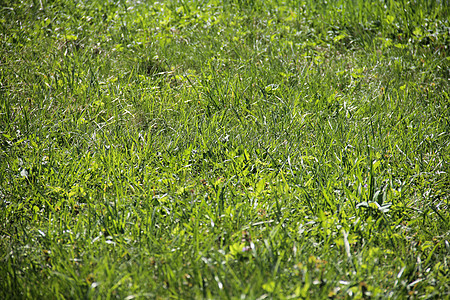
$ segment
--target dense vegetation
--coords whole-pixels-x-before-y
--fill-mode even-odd
[[[318,298],[449,298],[450,216],[450,97],[450,29],[448,1],[391,0],[283,1],[206,1],[22,0],[2,0],[0,27],[0,298],[132,299],[137,298]]]

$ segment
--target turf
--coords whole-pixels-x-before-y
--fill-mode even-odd
[[[3,1],[0,5],[0,299],[132,299],[136,298],[283,299],[405,299],[444,299],[449,296],[450,218],[450,97],[450,29],[448,1],[383,1],[379,0],[295,1],[206,1],[52,1]]]

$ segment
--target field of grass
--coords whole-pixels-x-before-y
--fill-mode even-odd
[[[450,40],[449,1],[338,0],[334,1],[192,0],[188,1],[88,0],[2,0],[0,19],[0,299],[133,299],[137,298],[284,299],[405,299],[446,299],[450,290]]]

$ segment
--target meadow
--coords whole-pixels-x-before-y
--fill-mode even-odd
[[[128,0],[2,0],[0,18],[0,299],[445,299],[450,297],[450,80],[450,1],[362,0],[188,0],[150,1]]]

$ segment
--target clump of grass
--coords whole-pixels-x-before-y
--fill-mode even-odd
[[[0,203],[1,237],[0,292],[3,298],[167,298],[171,297],[190,298],[445,298],[448,292],[449,214],[449,73],[448,8],[443,2],[345,1],[310,1],[278,3],[274,1],[109,2],[7,1],[2,7],[0,57]]]

